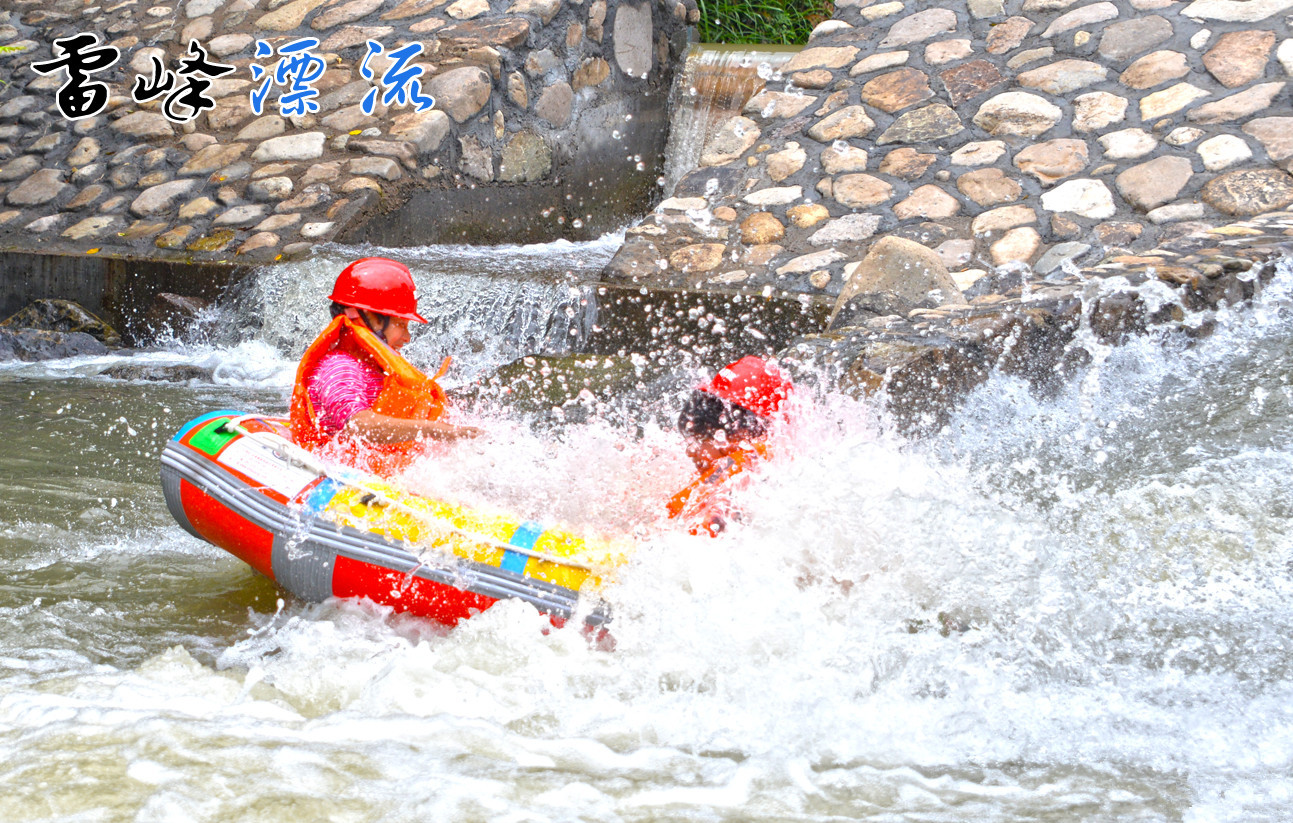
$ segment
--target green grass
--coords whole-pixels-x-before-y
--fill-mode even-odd
[[[731,44],[772,44],[801,45],[806,43],[813,28],[833,14],[832,0],[698,0],[700,15],[698,34],[701,42]]]

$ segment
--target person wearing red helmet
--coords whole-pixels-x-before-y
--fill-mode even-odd
[[[446,406],[445,394],[436,381],[448,369],[448,357],[435,377],[428,377],[398,353],[410,339],[409,321],[426,322],[417,312],[417,293],[408,267],[393,260],[373,257],[357,260],[340,272],[330,296],[332,321],[306,351],[299,365],[291,403],[290,419],[293,436],[298,444],[313,449],[342,438],[363,440],[389,455],[405,454],[421,439],[451,440],[479,435],[480,429],[440,421]]]
[[[732,511],[728,497],[734,479],[760,461],[768,459],[767,441],[775,421],[781,417],[794,388],[790,379],[775,364],[757,356],[746,356],[722,369],[712,378],[694,389],[684,404],[678,419],[678,426],[686,442],[687,452],[699,473],[693,482],[673,496],[668,503],[669,516],[687,523],[692,534],[707,533],[716,537],[738,513]]]

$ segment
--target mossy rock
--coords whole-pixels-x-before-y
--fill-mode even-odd
[[[24,329],[68,333],[78,332],[87,334],[106,345],[111,346],[121,346],[121,338],[118,332],[106,322],[73,301],[57,299],[42,299],[33,302],[1,323],[0,326],[15,330]]]

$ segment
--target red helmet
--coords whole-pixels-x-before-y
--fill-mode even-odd
[[[385,315],[423,322],[428,322],[417,313],[417,300],[416,289],[409,269],[401,263],[386,258],[370,257],[354,261],[339,274],[329,299],[334,302],[346,306],[372,311]]]
[[[702,391],[766,417],[775,416],[794,388],[792,382],[777,366],[757,356],[747,356],[721,369],[711,380],[697,387]]]

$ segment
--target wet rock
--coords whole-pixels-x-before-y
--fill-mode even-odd
[[[958,106],[962,103],[987,92],[1007,82],[997,67],[989,61],[980,59],[944,70],[938,75],[945,88],[953,106]]]
[[[1183,14],[1196,19],[1247,23],[1257,22],[1293,8],[1293,0],[1196,0],[1184,9]]]
[[[1222,174],[1207,183],[1200,192],[1201,200],[1224,214],[1241,216],[1252,215],[1285,207],[1293,203],[1293,177],[1278,169],[1243,169]]]
[[[928,65],[940,65],[963,59],[973,54],[973,46],[972,41],[965,39],[953,39],[930,44],[925,47],[924,58]]]
[[[979,141],[968,143],[951,154],[950,161],[953,165],[973,167],[987,165],[994,163],[1004,155],[1006,150],[1005,142],[998,140],[991,141]]]
[[[829,217],[829,210],[820,204],[804,204],[792,207],[787,210],[787,215],[794,225],[800,228],[811,228]]]
[[[877,144],[932,142],[952,136],[964,130],[964,127],[954,110],[941,103],[935,103],[902,115],[877,139]]]
[[[135,382],[143,381],[156,382],[186,383],[195,381],[208,382],[213,379],[213,369],[190,365],[176,365],[136,364],[131,363],[111,366],[102,373],[107,378]]]
[[[650,4],[645,3],[639,6],[622,4],[617,7],[613,23],[612,37],[615,59],[621,70],[628,76],[634,78],[647,78],[653,65],[653,27]]]
[[[82,356],[95,356],[108,353],[105,345],[88,334],[77,332],[68,333],[20,328],[0,328],[0,361],[19,360],[28,362]]]
[[[245,204],[228,209],[212,221],[212,226],[223,226],[248,227],[257,223],[266,215],[267,207],[262,205]]]
[[[887,235],[873,244],[865,258],[850,271],[846,269],[847,277],[829,321],[829,327],[836,328],[849,325],[879,313],[868,308],[879,302],[887,309],[901,306],[901,313],[923,306],[928,307],[960,302],[964,299],[936,252],[916,242]]]
[[[278,115],[269,114],[258,118],[238,132],[234,139],[238,141],[246,141],[257,142],[281,135],[286,131],[286,121]],[[324,118],[325,124],[328,118]]]
[[[899,111],[933,96],[933,92],[930,88],[927,75],[923,72],[913,68],[905,68],[877,76],[863,85],[860,94],[863,103],[890,113]]]
[[[70,200],[66,206],[66,210],[76,210],[84,208],[91,205],[110,191],[109,187],[99,184],[93,184],[85,188]]]
[[[870,55],[861,60],[851,68],[849,74],[854,77],[867,73],[906,64],[911,52],[904,50],[890,52]]]
[[[160,292],[152,301],[145,313],[144,318],[151,339],[162,337],[177,336],[194,325],[198,320],[202,312],[208,308],[209,302],[201,298],[165,292]]]
[[[1039,89],[1053,95],[1063,95],[1084,87],[1103,81],[1109,72],[1106,68],[1098,64],[1083,60],[1070,59],[1055,62],[1046,66],[1021,73],[1017,78],[1017,82],[1024,87]]]
[[[323,4],[327,0],[296,0],[280,6],[273,11],[258,18],[256,22],[256,28],[280,32],[286,32],[298,28],[311,11]]]
[[[790,118],[799,114],[816,100],[815,96],[798,93],[790,93],[764,90],[753,96],[743,108],[743,113],[757,115],[764,120]]]
[[[610,71],[610,66],[606,61],[600,58],[589,58],[584,61],[575,72],[572,78],[572,87],[576,92],[584,88],[598,86],[608,78]]]
[[[1056,106],[1036,95],[1025,92],[1006,92],[992,97],[981,106],[973,119],[975,124],[992,135],[1015,135],[1027,137],[1038,136],[1055,126],[1062,117],[1062,111]]]
[[[1120,15],[1117,8],[1112,2],[1099,2],[1084,6],[1060,16],[1053,21],[1040,37],[1050,38],[1076,28],[1090,26],[1096,23],[1114,19]]]
[[[1083,217],[1098,219],[1106,219],[1113,216],[1117,210],[1114,204],[1112,194],[1102,181],[1090,179],[1069,180],[1041,195],[1042,207],[1048,211],[1073,213]]]
[[[1216,43],[1202,58],[1204,65],[1213,76],[1227,88],[1238,88],[1262,77],[1276,39],[1274,32],[1253,30],[1223,34]]]
[[[1151,15],[1145,17],[1111,24],[1105,28],[1098,50],[1100,56],[1108,60],[1120,63],[1157,46],[1169,40],[1174,35],[1174,28],[1168,20],[1158,15]]]
[[[834,181],[832,198],[847,208],[867,208],[887,201],[893,197],[893,188],[889,183],[867,174],[856,173],[842,175]]]
[[[821,251],[810,253],[793,258],[775,270],[779,276],[785,276],[793,274],[806,274],[818,269],[822,269],[844,260],[846,256],[833,248]]]
[[[723,165],[739,157],[756,143],[761,135],[761,130],[753,120],[737,115],[725,122],[706,145],[700,160],[701,166],[716,166]]]
[[[1204,141],[1197,147],[1197,151],[1201,158],[1206,169],[1210,171],[1219,171],[1252,158],[1252,151],[1246,142],[1241,138],[1231,135],[1220,135]]]
[[[106,235],[111,231],[115,233],[116,229],[124,225],[120,218],[110,215],[99,215],[85,218],[62,232],[62,236],[74,241],[86,240]]]
[[[775,216],[767,212],[756,212],[745,219],[740,225],[741,239],[744,244],[753,245],[779,242],[785,235],[785,227]]]
[[[478,113],[490,99],[491,83],[490,75],[480,67],[467,66],[450,70],[433,78],[428,85],[430,94],[436,99],[436,108],[443,110],[458,123],[463,123]]]
[[[1048,250],[1034,263],[1034,272],[1040,275],[1047,275],[1062,268],[1064,263],[1078,260],[1089,252],[1092,248],[1088,243],[1074,242],[1059,243]]]
[[[1149,94],[1142,98],[1139,104],[1142,121],[1151,122],[1180,110],[1201,98],[1209,96],[1209,92],[1188,83],[1183,82],[1172,86],[1167,89]]]
[[[66,158],[66,162],[73,167],[81,167],[93,163],[99,156],[101,151],[99,141],[90,137],[86,137],[79,141]]]
[[[293,190],[293,181],[287,177],[280,176],[255,180],[247,185],[247,196],[253,200],[272,201],[279,201],[288,198]]]
[[[807,161],[807,154],[796,142],[790,142],[785,149],[768,155],[766,162],[766,166],[769,177],[773,182],[780,182],[801,170]]]
[[[1185,54],[1176,51],[1164,50],[1151,53],[1134,61],[1120,76],[1120,81],[1126,86],[1136,89],[1148,89],[1165,82],[1185,76],[1190,71]]]
[[[1016,181],[1006,176],[1004,172],[996,168],[987,168],[961,174],[957,179],[956,184],[959,191],[978,205],[986,207],[1019,200],[1023,194],[1022,186]]]
[[[0,181],[12,181],[26,178],[42,167],[41,159],[33,155],[23,155],[7,162],[0,170]]]
[[[882,160],[878,170],[882,173],[889,174],[907,180],[913,180],[924,175],[937,160],[937,155],[922,153],[912,148],[900,148],[889,152]]]
[[[1153,209],[1146,214],[1146,218],[1155,225],[1185,221],[1199,220],[1206,215],[1206,207],[1201,203],[1180,203],[1163,206]]]
[[[949,9],[934,8],[914,13],[901,19],[892,26],[884,39],[878,44],[878,48],[894,48],[926,40],[944,33],[954,32],[957,28],[956,13]]]
[[[178,170],[177,174],[181,176],[198,175],[207,175],[238,161],[248,148],[244,145],[215,143],[200,150],[195,154]]]
[[[802,186],[790,186],[788,187],[773,187],[761,189],[747,195],[742,199],[747,203],[758,206],[785,205],[800,199],[804,196]]]
[[[1099,141],[1106,159],[1135,159],[1147,155],[1159,146],[1157,138],[1141,129],[1120,130],[1100,137]]]
[[[817,47],[807,48],[798,53],[780,69],[785,74],[818,68],[839,69],[853,61],[858,53],[858,48],[851,46],[842,46],[838,47]]]
[[[67,333],[82,333],[106,345],[117,346],[122,342],[119,333],[108,323],[73,301],[58,299],[41,299],[32,302],[0,323],[0,327],[11,331],[26,330]]]
[[[682,247],[669,255],[669,263],[671,267],[685,273],[713,271],[722,263],[726,247],[720,243],[709,243],[705,244],[694,244]]]
[[[829,221],[809,237],[809,243],[818,246],[824,245],[835,246],[850,243],[859,243],[873,236],[879,227],[882,218],[878,215],[866,214],[850,214]]]
[[[911,195],[894,206],[894,213],[901,221],[917,217],[923,217],[927,219],[944,219],[956,215],[960,209],[960,203],[952,196],[936,185],[928,184],[914,190]]]
[[[1275,117],[1254,118],[1243,127],[1242,131],[1258,140],[1272,161],[1281,162],[1293,156],[1293,117],[1279,116]]]
[[[1270,107],[1275,98],[1286,87],[1283,81],[1258,85],[1239,93],[1233,94],[1214,102],[1200,105],[1190,111],[1186,116],[1190,121],[1206,125],[1230,122],[1248,117]]]
[[[259,163],[286,161],[307,161],[321,157],[326,139],[324,132],[307,132],[272,138],[261,143],[252,154],[252,161]]]
[[[140,111],[125,116],[112,123],[112,128],[123,135],[145,139],[153,139],[173,136],[174,130],[172,124],[162,114]]]
[[[562,127],[569,121],[572,109],[573,93],[569,83],[559,82],[544,89],[537,102],[534,110],[536,115],[553,126]]]
[[[1017,16],[1009,18],[1003,22],[994,26],[989,30],[985,43],[986,51],[990,54],[1004,54],[1019,46],[1035,25],[1030,18]]]
[[[1172,156],[1163,156],[1123,171],[1115,180],[1119,193],[1134,207],[1141,211],[1146,212],[1175,199],[1193,175],[1191,162],[1184,157]]]
[[[189,225],[181,225],[159,234],[154,240],[154,244],[157,248],[164,249],[174,249],[182,247],[195,230],[193,226]]]
[[[1089,161],[1087,143],[1082,140],[1061,138],[1030,146],[1015,154],[1014,165],[1025,173],[1033,175],[1045,186],[1052,185],[1065,178],[1073,176],[1085,169]]]
[[[440,148],[451,127],[448,116],[444,112],[437,110],[422,112],[411,112],[395,117],[389,131],[391,137],[414,145],[421,155],[425,156],[435,152]]]
[[[10,205],[21,206],[32,206],[47,203],[61,196],[69,187],[63,179],[64,172],[54,168],[44,168],[35,172],[16,187],[10,191],[6,199]]]
[[[531,131],[522,131],[513,136],[503,148],[499,170],[499,179],[506,182],[533,182],[547,178],[552,171],[552,151],[541,136]]]
[[[849,106],[829,115],[808,130],[809,136],[818,141],[824,143],[864,136],[872,130],[875,125],[862,106]]]
[[[824,172],[829,175],[865,170],[868,162],[868,155],[865,150],[842,143],[838,143],[824,150],[821,155],[821,161]]]
[[[1006,232],[1004,236],[992,244],[990,248],[990,255],[994,265],[999,266],[1012,262],[1031,262],[1036,256],[1040,250],[1042,243],[1040,234],[1034,228],[1026,226],[1012,229]]]
[[[198,184],[193,178],[168,182],[145,189],[130,205],[130,211],[137,216],[142,217],[154,216],[170,210],[176,200],[186,195]]]
[[[1074,108],[1073,127],[1075,131],[1082,132],[1099,131],[1115,123],[1123,120],[1129,103],[1127,99],[1110,93],[1097,91],[1075,97],[1073,102]]]

